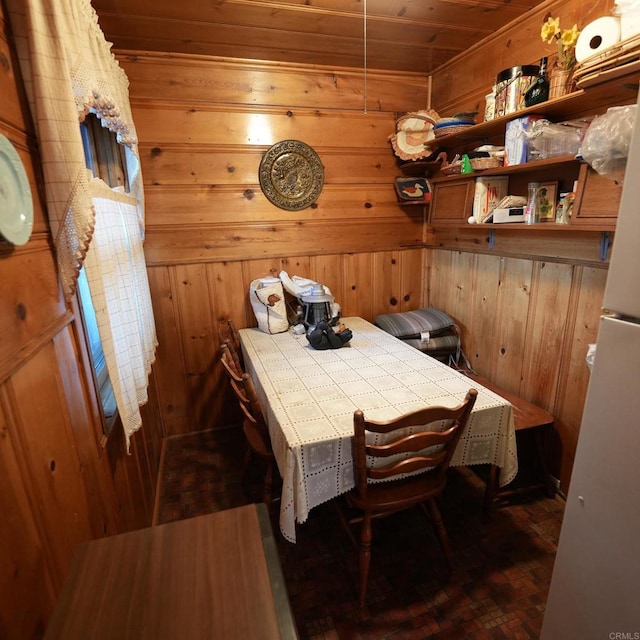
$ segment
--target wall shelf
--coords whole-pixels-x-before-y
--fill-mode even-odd
[[[579,161],[574,155],[565,155],[552,158],[532,161],[515,165],[499,167],[480,171],[475,171],[469,174],[458,174],[450,176],[440,176],[431,178],[431,182],[436,183],[465,179],[474,178],[484,175],[504,175],[524,173],[528,173],[561,167],[566,167],[568,163],[575,163],[577,168]]]
[[[637,72],[620,76],[609,81],[585,89],[581,89],[561,97],[496,118],[492,120],[476,124],[460,133],[441,136],[433,142],[434,147],[453,148],[468,144],[473,141],[487,141],[491,138],[502,135],[507,123],[513,119],[532,114],[542,115],[552,121],[563,120],[591,115],[602,112],[612,104],[612,99],[617,104],[630,104],[636,102],[638,91],[638,81],[639,75]]]
[[[556,183],[558,191],[575,192],[573,214],[569,225],[557,225],[568,230],[587,228],[595,232],[614,232],[621,193],[621,186],[598,174],[574,155],[564,155],[553,158],[535,160],[520,164],[449,176],[436,176],[430,179],[433,186],[429,225],[434,226],[465,227],[473,209],[476,178],[482,176],[509,176],[509,194],[526,196],[529,181]],[[506,125],[512,120],[531,114],[539,114],[553,121],[590,117],[604,112],[613,104],[632,104],[637,98],[637,74],[627,74],[617,78],[520,111],[469,127],[460,132],[442,136],[434,142],[451,153],[465,153],[475,141],[492,139],[494,143],[504,144]],[[500,228],[537,229],[554,223],[538,225],[515,224],[487,226],[485,228]],[[607,255],[609,239],[602,239],[601,254]]]

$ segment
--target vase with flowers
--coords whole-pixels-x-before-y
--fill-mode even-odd
[[[557,56],[550,75],[550,82],[549,99],[557,98],[569,92],[571,84],[571,75],[576,62],[575,49],[580,32],[575,23],[571,29],[561,30],[559,17],[555,18],[549,16],[542,26],[540,35],[544,43],[557,45]]]

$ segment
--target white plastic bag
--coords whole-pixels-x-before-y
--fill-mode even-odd
[[[589,344],[587,353],[586,358],[586,362],[589,369],[592,370],[593,363],[595,358],[596,350],[596,344]]]
[[[290,277],[286,271],[281,271],[279,276],[286,291],[295,297],[299,299],[303,296],[311,294],[313,285],[320,284],[313,280],[296,276]],[[341,307],[334,299],[331,303],[332,318],[340,318]],[[326,294],[330,296],[334,296],[326,285],[322,285]]]
[[[585,134],[579,154],[596,172],[615,181],[620,184],[623,182],[631,137],[636,117],[637,105],[632,105],[610,107],[606,113],[594,118]]]
[[[622,41],[629,39],[640,33],[640,0],[615,0],[612,14],[620,17],[620,33]]]

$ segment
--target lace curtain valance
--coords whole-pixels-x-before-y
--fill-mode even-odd
[[[131,115],[128,94],[128,79],[111,52],[111,44],[106,41],[98,23],[98,18],[89,0],[7,0],[10,18],[27,93],[37,132],[45,180],[48,215],[56,249],[60,278],[65,298],[70,298],[75,290],[76,280],[94,230],[94,212],[85,169],[85,162],[79,126],[87,113],[94,112],[101,120],[103,125],[116,133],[119,140],[137,156],[137,136]],[[140,175],[137,171],[129,180],[136,197],[142,193]],[[142,207],[140,202],[139,216],[142,223]]]

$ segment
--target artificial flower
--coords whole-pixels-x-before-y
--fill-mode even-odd
[[[551,44],[555,41],[557,48],[557,57],[556,64],[560,69],[567,70],[571,69],[575,64],[575,48],[580,32],[575,23],[571,29],[560,30],[560,18],[554,18],[550,16],[543,24],[540,33],[541,39],[546,43]]]
[[[556,34],[560,32],[559,22],[559,18],[555,18],[549,17],[542,27],[541,32],[541,37],[544,42],[551,43]]]
[[[568,30],[563,30],[561,37],[562,43],[564,48],[575,47],[580,32],[579,31],[575,23],[572,28]]]

